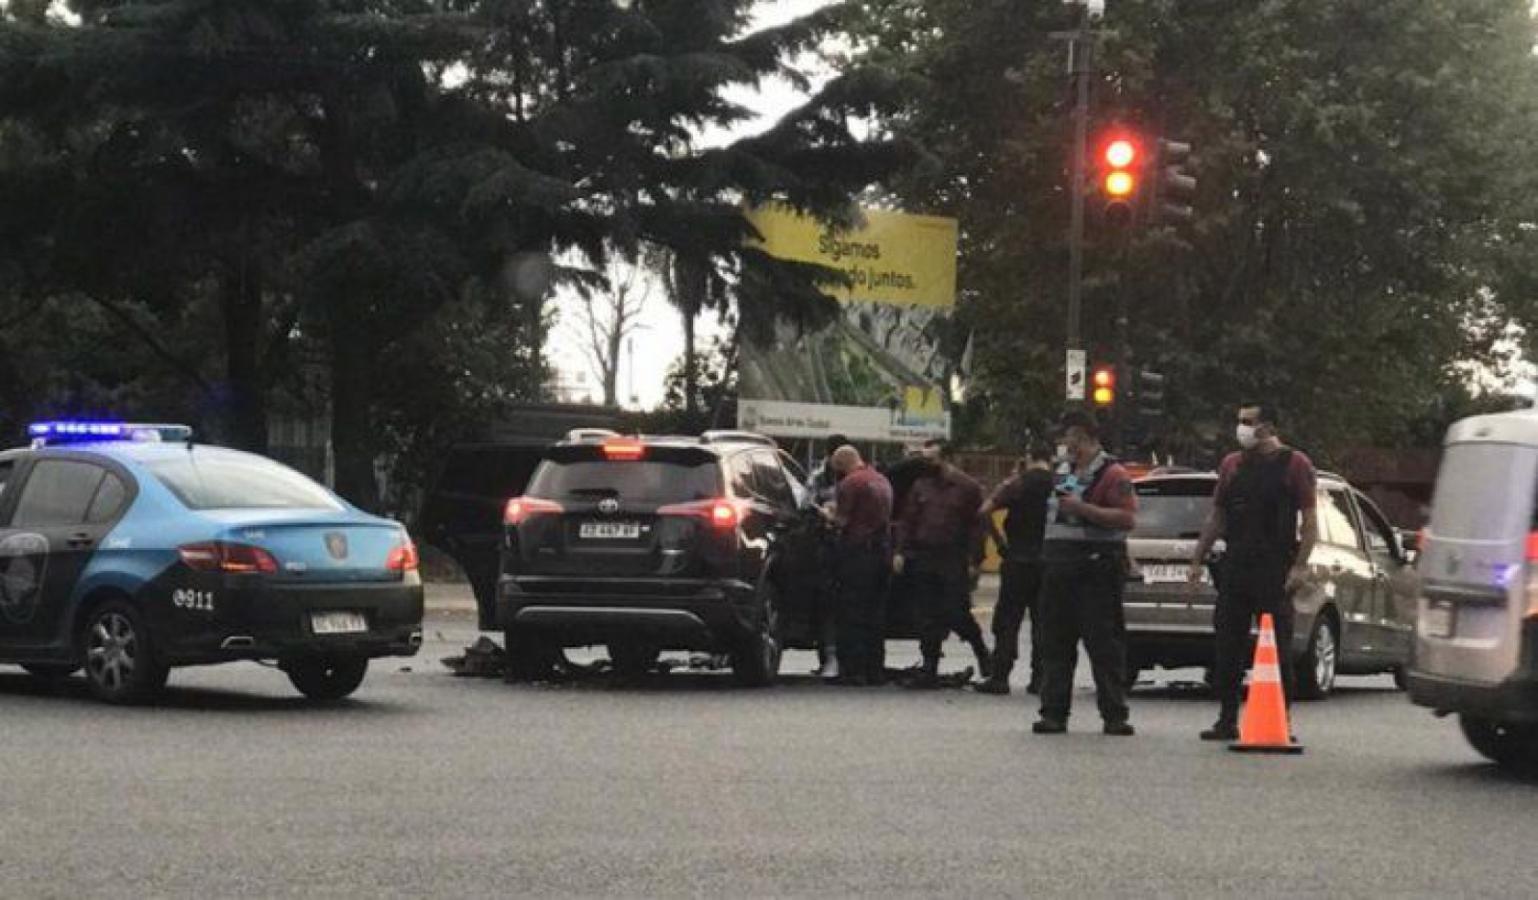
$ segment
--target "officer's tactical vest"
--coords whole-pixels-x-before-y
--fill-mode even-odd
[[[1118,529],[1104,528],[1061,512],[1055,490],[1048,509],[1048,520],[1044,539],[1045,543],[1066,542],[1088,542],[1113,544],[1124,544],[1127,539],[1127,533]],[[1074,493],[1081,498],[1090,496],[1116,460],[1103,450],[1093,463],[1088,480],[1082,486],[1082,490],[1075,488]],[[1056,481],[1058,486],[1069,483],[1073,473],[1073,465],[1070,461],[1058,471]]]

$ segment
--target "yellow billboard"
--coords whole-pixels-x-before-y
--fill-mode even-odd
[[[950,309],[955,306],[958,227],[955,219],[871,209],[862,209],[863,225],[844,232],[777,204],[750,210],[748,218],[763,237],[760,245],[767,253],[780,259],[821,265],[848,272],[853,286],[828,291],[835,299]]]

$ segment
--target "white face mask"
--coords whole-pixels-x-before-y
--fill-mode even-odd
[[[1255,426],[1241,424],[1236,427],[1236,438],[1239,445],[1245,450],[1252,449],[1258,442]]]

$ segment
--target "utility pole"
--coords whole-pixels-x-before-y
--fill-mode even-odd
[[[1104,0],[1065,0],[1082,8],[1077,28],[1073,31],[1052,33],[1052,37],[1066,42],[1068,49],[1068,72],[1073,81],[1074,97],[1073,124],[1074,140],[1070,190],[1071,212],[1068,238],[1069,248],[1069,276],[1065,363],[1067,399],[1072,402],[1083,402],[1085,398],[1085,352],[1082,334],[1082,299],[1086,165],[1090,108],[1090,84],[1096,69],[1095,58],[1096,40],[1112,32],[1092,30],[1091,22],[1104,14]]]

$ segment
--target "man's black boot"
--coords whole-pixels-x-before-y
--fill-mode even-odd
[[[930,690],[939,688],[938,667],[939,663],[938,659],[930,659],[926,658],[915,677],[906,684],[906,688],[918,690]]]
[[[1061,734],[1067,732],[1067,727],[1066,722],[1059,720],[1048,718],[1044,716],[1034,723],[1032,727],[1033,734],[1046,735]]]
[[[978,667],[978,676],[984,679],[991,679],[995,673],[995,669],[993,657],[985,643],[979,640],[973,647]]]
[[[1235,722],[1226,718],[1220,718],[1212,727],[1200,733],[1200,739],[1204,741],[1236,741],[1239,736],[1239,731]]]
[[[1012,661],[1004,658],[994,657],[994,669],[991,675],[976,685],[974,689],[979,693],[994,695],[1007,695],[1011,692],[1009,680],[1012,669]]]

